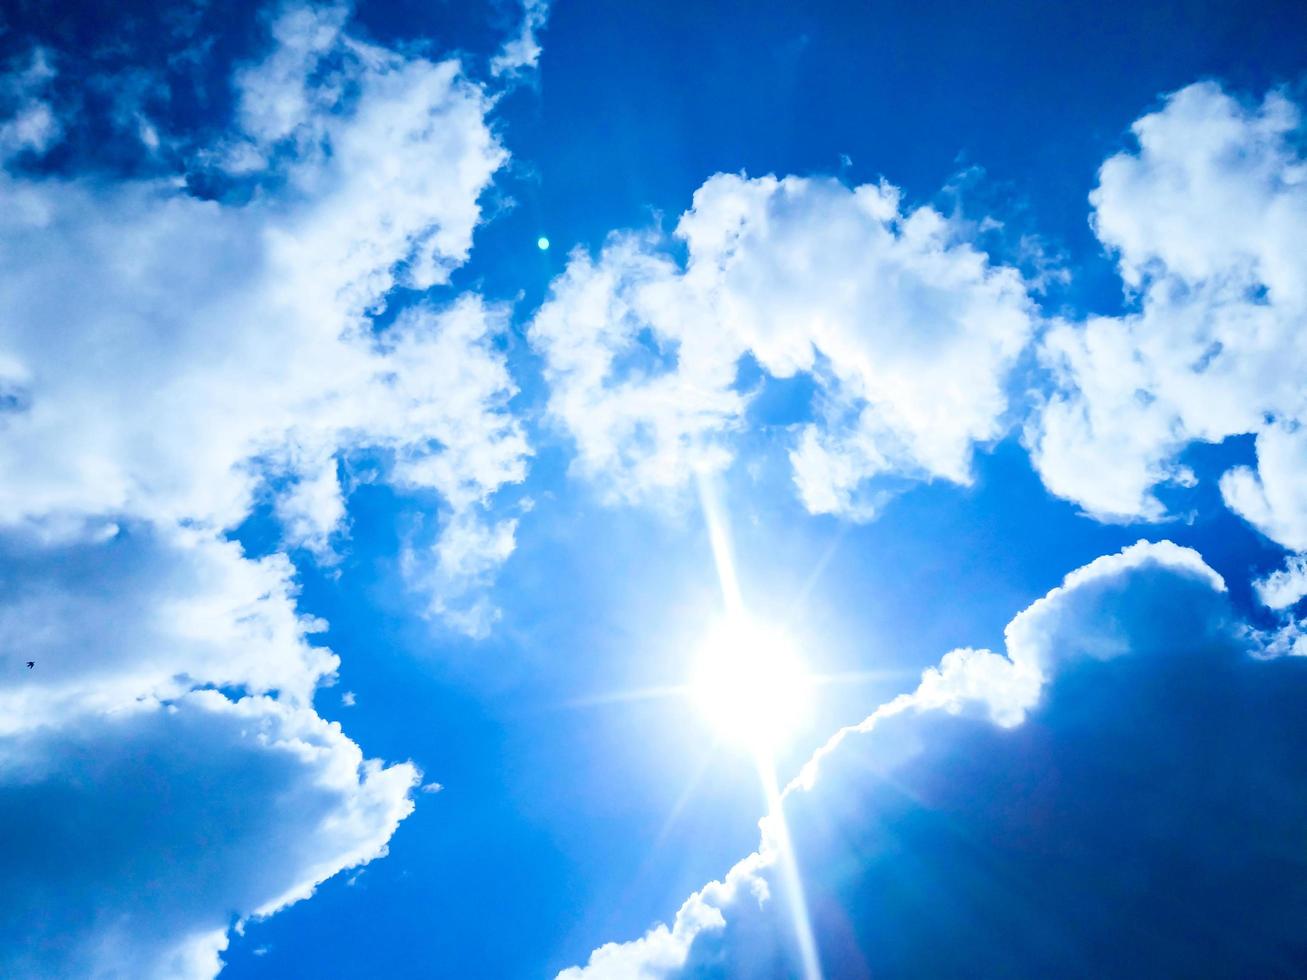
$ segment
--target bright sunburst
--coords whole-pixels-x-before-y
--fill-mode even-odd
[[[736,614],[720,621],[707,635],[698,654],[691,685],[693,699],[720,737],[762,753],[770,753],[792,735],[808,714],[811,684],[796,648],[783,631]]]

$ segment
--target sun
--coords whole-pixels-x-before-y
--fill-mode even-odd
[[[807,715],[812,685],[794,643],[781,630],[739,615],[719,621],[707,634],[697,654],[690,688],[694,701],[720,738],[768,755],[794,734]]]

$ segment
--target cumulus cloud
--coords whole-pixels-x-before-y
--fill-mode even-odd
[[[757,902],[768,900],[767,884],[759,872],[773,860],[773,855],[759,852],[737,864],[723,881],[713,881],[690,897],[681,907],[671,928],[660,922],[642,937],[627,943],[609,943],[594,951],[585,967],[568,968],[559,973],[557,980],[650,980],[675,974],[685,964],[692,945],[700,935],[721,930],[726,924],[722,909],[747,893]]]
[[[452,525],[475,525],[493,492],[524,476],[527,442],[506,406],[515,389],[493,339],[504,329],[506,312],[469,295],[444,308],[417,307],[379,335],[369,318],[398,283],[420,288],[439,283],[466,257],[479,212],[477,199],[505,157],[486,120],[490,100],[453,63],[409,59],[353,41],[341,31],[343,10],[291,7],[272,24],[278,43],[268,59],[238,76],[244,144],[268,154],[257,191],[245,201],[201,200],[174,183],[3,178],[11,206],[0,221],[2,333],[0,367],[6,437],[0,449],[0,522],[72,527],[115,515],[222,529],[240,522],[268,477],[285,490],[275,502],[289,542],[325,553],[345,514],[335,461],[362,446],[394,454],[396,483],[441,494]],[[328,55],[341,61],[335,73],[314,72]]]
[[[233,916],[266,915],[308,894],[327,877],[377,856],[412,806],[408,795],[417,778],[411,765],[384,767],[364,760],[357,746],[311,711],[259,696],[230,701],[214,691],[196,691],[164,704],[150,699],[129,707],[0,736],[0,822],[9,855],[0,870],[8,909],[0,925],[0,971],[7,976],[203,977],[216,975]]]
[[[802,427],[790,448],[796,486],[809,511],[869,517],[884,487],[875,478],[887,476],[969,482],[972,446],[1000,435],[1006,403],[1005,375],[1032,332],[1033,314],[1025,283],[1015,269],[995,265],[966,238],[966,228],[929,208],[904,209],[896,188],[885,183],[849,188],[832,179],[718,175],[700,187],[669,242],[654,234],[615,234],[596,258],[575,252],[530,327],[531,342],[544,358],[551,415],[576,442],[578,468],[614,499],[635,500],[682,485],[695,470],[722,468],[732,457],[731,435],[742,425],[749,398],[736,382],[745,355],[776,379],[808,372],[819,386],[814,421]],[[680,245],[687,253],[683,264],[672,256]]]
[[[1114,252],[1136,310],[1121,317],[1101,317],[1054,326],[1042,344],[1042,357],[1056,378],[1056,389],[1026,431],[1033,458],[1049,489],[1103,518],[1155,520],[1167,515],[1154,490],[1163,483],[1192,484],[1195,476],[1179,459],[1191,441],[1218,443],[1235,435],[1255,435],[1257,466],[1234,468],[1220,480],[1225,502],[1267,536],[1291,550],[1307,550],[1307,443],[1301,433],[1307,398],[1301,379],[1307,369],[1307,286],[1307,162],[1300,152],[1301,112],[1283,93],[1271,92],[1259,105],[1243,102],[1209,82],[1180,90],[1132,126],[1137,147],[1106,160],[1091,198],[1097,235]]]
[[[1301,960],[1301,924],[1307,908],[1299,842],[1307,811],[1301,790],[1307,734],[1300,720],[1307,675],[1298,658],[1267,659],[1232,616],[1221,579],[1190,549],[1144,542],[1082,568],[1014,619],[1006,631],[1006,653],[956,650],[923,677],[922,685],[831,740],[787,790],[784,807],[826,976],[1024,974],[1276,973]],[[762,848],[683,905],[672,927],[659,926],[634,943],[608,945],[562,977],[769,977],[796,972],[792,929],[777,872],[776,827],[764,819]]]
[[[141,698],[170,699],[205,685],[276,695],[288,705],[309,706],[319,681],[333,674],[339,661],[330,651],[309,641],[325,624],[296,612],[292,566],[283,554],[256,560],[245,559],[238,545],[196,532],[165,533],[146,526],[130,526],[104,541],[38,545],[27,535],[0,536],[0,646],[14,662],[35,660],[38,668],[15,673],[0,689],[0,735],[40,725],[54,725],[70,713],[121,710]]]
[[[237,546],[201,532],[131,524],[98,541],[47,541],[11,530],[0,537],[0,717],[0,822],[11,850],[0,875],[12,902],[0,930],[0,971],[9,976],[206,977],[216,973],[232,922],[270,914],[337,872],[381,856],[399,821],[406,817],[420,775],[410,763],[382,766],[312,710],[313,690],[336,670],[336,656],[310,640],[324,625],[297,612],[291,566],[281,554],[253,562]]]
[[[483,192],[506,157],[487,120],[492,100],[456,63],[399,55],[350,37],[347,8],[288,5],[269,18],[269,55],[237,72],[234,128],[190,164],[190,180],[0,174],[0,429],[0,782],[0,824],[14,857],[0,872],[11,910],[0,930],[0,972],[8,976],[208,977],[217,972],[230,927],[305,897],[325,878],[382,856],[421,779],[413,764],[382,765],[314,711],[314,693],[333,680],[338,658],[314,639],[326,626],[296,609],[295,568],[286,553],[253,559],[225,535],[264,501],[281,522],[284,545],[330,560],[347,518],[339,472],[356,452],[378,461],[380,478],[432,505],[439,530],[431,553],[408,561],[439,569],[432,608],[471,633],[495,614],[480,593],[512,549],[514,522],[495,519],[492,497],[524,476],[529,447],[507,404],[516,392],[499,342],[508,312],[471,294],[377,318],[396,285],[420,289],[443,283],[468,254]],[[20,112],[0,136],[2,156],[42,152],[60,135],[57,121],[39,132]],[[44,77],[34,66],[2,93],[38,101]]]

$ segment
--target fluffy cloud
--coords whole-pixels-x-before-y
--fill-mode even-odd
[[[710,883],[686,901],[678,912],[672,928],[660,923],[640,938],[627,943],[609,943],[594,951],[585,967],[574,967],[563,970],[557,980],[650,980],[675,974],[685,964],[692,945],[700,935],[721,930],[726,924],[722,908],[734,903],[745,893],[758,903],[769,899],[767,884],[761,873],[774,861],[774,855],[764,848],[735,866],[723,881]]]
[[[8,852],[0,874],[8,900],[0,931],[0,971],[9,976],[199,977],[216,975],[232,918],[268,914],[311,893],[315,885],[339,871],[383,854],[386,842],[410,809],[416,774],[408,764],[386,768],[364,760],[357,746],[311,711],[256,696],[232,702],[216,692],[199,690],[167,703],[146,700],[116,712],[91,715],[0,737],[0,822]]]
[[[1289,558],[1284,569],[1275,572],[1254,584],[1260,601],[1269,608],[1280,610],[1295,605],[1307,592],[1307,555],[1296,555]]]
[[[545,361],[552,417],[575,439],[579,471],[599,481],[611,498],[633,500],[683,484],[694,470],[720,468],[731,458],[731,434],[742,425],[749,398],[736,385],[740,362],[748,354],[774,378],[810,372],[820,388],[815,420],[801,429],[790,451],[797,488],[810,511],[869,517],[883,488],[874,478],[890,476],[968,482],[973,445],[1001,434],[1006,372],[1030,336],[1034,319],[1025,283],[1015,269],[995,266],[965,238],[965,229],[929,208],[903,209],[898,191],[886,183],[849,188],[833,180],[718,175],[698,189],[670,244],[653,235],[617,234],[596,258],[575,252],[533,322],[529,337]],[[672,258],[672,243],[685,246],[684,265]]]
[[[324,552],[345,515],[335,466],[339,455],[363,446],[393,453],[396,483],[438,491],[459,526],[483,519],[480,508],[500,486],[523,478],[528,446],[505,405],[516,390],[493,343],[507,315],[469,296],[444,309],[414,308],[379,335],[368,318],[395,284],[429,287],[466,258],[481,192],[505,157],[484,118],[490,101],[453,63],[411,60],[359,44],[339,32],[343,11],[291,8],[273,24],[279,43],[267,60],[240,75],[242,137],[234,144],[268,156],[245,203],[201,200],[174,183],[5,179],[12,204],[0,221],[3,322],[0,346],[6,437],[0,451],[0,522],[72,526],[117,515],[225,529],[245,517],[260,481],[271,475],[286,491],[276,503],[290,542]],[[329,56],[342,63],[322,82],[314,69]]]
[[[1183,88],[1133,125],[1138,149],[1113,156],[1103,166],[1092,198],[1096,233],[1114,251],[1137,310],[1123,317],[1095,317],[1082,324],[1062,323],[1049,332],[1041,352],[1057,379],[1057,388],[1027,431],[1033,457],[1049,488],[1101,517],[1156,520],[1166,514],[1154,491],[1160,483],[1190,484],[1195,477],[1178,458],[1191,441],[1218,442],[1241,433],[1256,435],[1257,467],[1237,467],[1221,479],[1225,502],[1270,538],[1293,550],[1307,550],[1307,445],[1299,428],[1307,417],[1307,391],[1300,381],[1307,369],[1307,165],[1300,151],[1301,114],[1283,94],[1272,92],[1259,106],[1242,103],[1211,82]]]
[[[204,533],[130,525],[98,541],[51,543],[12,531],[0,537],[0,672],[0,822],[10,849],[0,877],[12,900],[0,932],[0,971],[9,976],[205,977],[216,974],[231,922],[272,913],[339,871],[375,859],[412,806],[410,794],[421,776],[413,766],[365,760],[358,746],[312,710],[313,689],[336,670],[336,656],[309,640],[323,625],[296,612],[291,567],[283,555],[248,561],[237,546]]]
[[[0,648],[8,652],[5,669],[12,675],[0,690],[0,735],[58,723],[71,714],[125,710],[142,698],[172,699],[198,686],[211,685],[256,694],[275,694],[288,705],[311,706],[314,688],[337,669],[336,656],[308,640],[323,624],[296,613],[293,570],[283,554],[256,561],[244,558],[238,545],[195,532],[164,533],[145,526],[130,526],[105,540],[40,546],[25,535],[0,536]],[[38,664],[31,670],[8,670],[30,659]]]
[[[335,673],[337,657],[312,639],[325,625],[298,612],[293,565],[284,553],[253,560],[223,535],[265,500],[280,520],[285,542],[329,560],[346,518],[339,464],[360,451],[380,462],[380,477],[437,505],[441,532],[430,555],[408,557],[434,591],[433,610],[474,634],[495,616],[481,592],[513,547],[514,521],[496,519],[489,505],[501,486],[523,479],[529,447],[507,404],[516,391],[498,344],[508,312],[470,295],[376,319],[393,288],[440,285],[467,256],[481,195],[506,157],[487,120],[492,99],[453,62],[403,56],[352,39],[346,8],[290,6],[270,18],[271,53],[235,74],[236,124],[180,180],[2,174],[0,233],[0,613],[0,824],[15,856],[0,873],[12,912],[0,928],[0,974],[19,976],[213,976],[233,923],[274,912],[337,872],[382,856],[421,779],[412,764],[381,765],[313,711],[314,694]],[[40,154],[58,135],[58,123],[40,133],[20,114],[0,136],[4,156]],[[35,66],[11,86],[29,117],[44,79]]]
[[[1007,654],[957,650],[924,676],[921,686],[831,740],[786,792],[785,809],[825,975],[835,977],[1025,973],[1112,975],[1166,972],[1273,973],[1299,961],[1306,900],[1300,843],[1307,802],[1301,791],[1307,734],[1300,720],[1307,675],[1298,658],[1267,659],[1232,618],[1221,580],[1194,552],[1171,545],[1142,543],[1086,566],[1013,620],[1006,633]],[[761,850],[685,903],[672,928],[657,927],[639,942],[607,945],[563,977],[775,976],[795,972],[793,932],[777,867],[775,828],[766,820]]]

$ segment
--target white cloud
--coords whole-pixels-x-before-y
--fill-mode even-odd
[[[1014,269],[996,266],[964,239],[964,228],[929,208],[903,211],[898,191],[886,183],[849,188],[833,180],[718,175],[701,186],[675,232],[689,253],[684,268],[669,256],[670,244],[652,235],[619,234],[610,239],[597,260],[575,252],[531,326],[530,340],[545,358],[551,414],[577,442],[577,467],[615,499],[637,500],[684,484],[696,469],[722,467],[732,458],[731,434],[742,425],[748,398],[735,387],[739,361],[748,353],[775,378],[809,371],[820,386],[816,421],[804,427],[791,453],[797,487],[809,510],[866,518],[884,490],[871,482],[884,475],[969,482],[972,446],[1000,435],[1006,406],[1005,375],[1032,332],[1033,313],[1024,282]]]
[[[1269,538],[1297,551],[1307,551],[1307,431],[1300,427],[1306,419],[1294,418],[1287,423],[1272,424],[1261,428],[1256,437],[1256,469],[1246,466],[1235,467],[1223,475],[1220,481],[1221,494],[1228,506]]]
[[[468,295],[444,309],[414,308],[378,337],[367,319],[395,284],[430,287],[466,258],[479,212],[477,200],[506,156],[486,122],[489,98],[452,63],[409,59],[355,42],[340,31],[341,11],[290,7],[273,24],[279,44],[265,62],[238,76],[246,143],[268,152],[274,172],[255,175],[267,185],[244,204],[197,199],[173,183],[3,179],[13,205],[0,220],[0,252],[7,272],[0,284],[0,384],[4,385],[6,438],[0,449],[0,522],[67,527],[119,516],[226,529],[245,517],[261,479],[270,473],[285,490],[275,502],[289,541],[325,553],[344,516],[336,457],[361,446],[393,451],[397,483],[439,491],[459,527],[475,522],[497,488],[523,478],[528,448],[506,405],[515,389],[493,339],[505,326],[506,312]],[[321,81],[312,69],[328,52],[344,62]]]
[[[1195,477],[1178,457],[1191,441],[1216,442],[1241,434],[1256,434],[1257,466],[1236,468],[1220,481],[1226,503],[1268,536],[1291,549],[1307,550],[1307,452],[1298,428],[1307,417],[1307,345],[1303,341],[1307,302],[1307,164],[1298,149],[1299,109],[1275,91],[1259,105],[1243,104],[1210,82],[1184,88],[1132,127],[1139,147],[1106,160],[1092,198],[1096,234],[1117,254],[1121,275],[1139,305],[1136,313],[1057,325],[1047,334],[1041,353],[1058,386],[1026,431],[1034,460],[1049,488],[1102,518],[1156,520],[1167,515],[1153,490],[1167,481],[1190,485]]]
[[[339,83],[316,89],[310,84],[309,77],[322,59],[342,46],[342,34],[350,9],[344,4],[326,4],[318,7],[288,5],[276,12],[269,25],[274,44],[270,53],[260,61],[239,71],[235,79],[239,97],[238,111],[241,128],[253,142],[272,145],[316,121],[339,94]]]
[[[1307,555],[1291,555],[1287,560],[1283,569],[1277,571],[1254,583],[1256,593],[1263,605],[1276,610],[1286,609],[1294,605],[1307,594]]]
[[[380,857],[397,825],[409,812],[420,774],[408,762],[384,767],[311,709],[314,690],[335,671],[337,657],[308,641],[324,625],[297,612],[291,566],[281,554],[252,562],[235,545],[199,531],[167,531],[134,523],[99,540],[53,543],[12,531],[0,536],[0,668],[7,677],[0,694],[0,824],[7,840],[35,856],[0,870],[12,913],[0,929],[0,973],[18,976],[206,977],[216,974],[231,922],[272,913],[339,871]]]
[[[380,478],[429,500],[439,517],[433,555],[409,561],[434,567],[432,608],[472,632],[495,615],[482,590],[513,547],[513,521],[496,521],[489,505],[501,486],[523,479],[529,447],[507,403],[516,391],[498,343],[508,312],[473,296],[414,305],[383,326],[373,319],[396,284],[420,289],[443,282],[468,255],[480,196],[506,157],[487,120],[492,100],[453,62],[402,56],[351,39],[345,9],[289,6],[272,19],[269,58],[237,74],[238,126],[203,162],[220,196],[202,200],[177,181],[0,175],[0,264],[0,645],[7,651],[0,688],[0,830],[30,858],[0,869],[11,911],[0,931],[0,974],[31,976],[208,977],[218,971],[229,928],[307,896],[321,880],[382,855],[421,780],[415,766],[366,760],[358,746],[313,711],[314,694],[333,679],[338,658],[311,638],[326,625],[297,611],[294,568],[284,553],[253,561],[223,536],[265,499],[282,523],[285,543],[330,559],[346,518],[339,463],[365,450],[381,460]],[[22,148],[46,149],[58,125],[39,141],[22,136]]]
[[[835,751],[846,737],[871,732],[884,718],[910,711],[978,712],[1004,728],[1020,724],[1039,701],[1046,684],[1064,665],[1080,660],[1109,660],[1131,653],[1152,653],[1171,644],[1174,622],[1164,614],[1198,594],[1204,598],[1194,610],[1183,610],[1193,636],[1202,636],[1210,626],[1212,604],[1205,597],[1225,594],[1225,582],[1195,551],[1167,542],[1140,541],[1116,554],[1101,557],[1067,575],[1063,583],[1014,617],[1005,630],[1006,657],[987,650],[964,648],[945,654],[939,665],[924,672],[918,690],[887,703],[861,723],[836,733],[814,756],[794,783],[809,789],[816,780],[823,759]],[[1163,592],[1174,588],[1176,596],[1163,596],[1168,605],[1161,605],[1155,580],[1160,580]]]
[[[685,963],[693,943],[702,934],[718,931],[726,926],[723,909],[737,901],[742,893],[748,893],[755,901],[762,902],[769,898],[766,882],[758,873],[775,858],[764,849],[735,865],[723,881],[714,881],[689,897],[678,911],[672,927],[659,923],[640,938],[626,943],[609,943],[595,950],[584,967],[572,967],[559,972],[556,980],[653,980],[675,974]]]
[[[1048,711],[1047,692],[1052,681],[1080,665],[1126,659],[1162,663],[1191,654],[1197,657],[1214,644],[1227,651],[1233,642],[1222,580],[1194,551],[1167,543],[1140,542],[1116,555],[1105,556],[1068,575],[1063,584],[1015,617],[1006,630],[1007,656],[984,650],[963,649],[946,654],[938,667],[926,671],[917,690],[887,702],[863,722],[838,732],[812,759],[785,792],[787,814],[810,805],[815,824],[850,848],[868,836],[874,851],[860,851],[852,863],[836,853],[834,869],[805,863],[804,840],[799,839],[801,865],[809,884],[890,858],[921,861],[881,828],[888,817],[859,803],[849,815],[853,824],[834,823],[839,805],[825,806],[860,787],[899,786],[905,772],[938,747],[939,719],[962,716],[981,726],[1017,731],[1032,710]],[[598,980],[602,978],[661,978],[695,974],[693,955],[704,942],[720,937],[738,920],[764,915],[768,924],[748,932],[744,947],[769,935],[773,950],[791,927],[789,918],[768,910],[783,898],[769,887],[778,862],[777,835],[769,817],[763,820],[761,848],[737,864],[722,882],[712,882],[682,905],[671,928],[659,923],[641,938],[627,943],[610,943],[595,950],[586,966],[563,970],[559,980]],[[741,949],[724,940],[722,951],[703,960],[729,975],[775,975],[781,966],[750,972]],[[860,915],[859,908],[847,907],[840,917]],[[888,935],[910,923],[895,919]],[[869,907],[866,916],[892,915]],[[1048,773],[1049,761],[1041,757],[1040,772]],[[817,792],[823,798],[807,802]]]
[[[411,547],[404,551],[403,569],[409,581],[433,596],[431,611],[472,638],[485,638],[500,612],[486,599],[485,590],[494,572],[515,548],[516,520],[506,520],[491,524],[478,518],[460,516],[444,528],[434,549],[435,563]]]
[[[1247,638],[1259,656],[1269,659],[1291,656],[1296,657],[1307,657],[1307,621],[1299,620],[1290,614],[1285,616],[1280,624],[1269,630],[1247,630]]]
[[[308,894],[325,878],[384,854],[387,840],[412,807],[409,792],[417,777],[410,765],[384,767],[364,760],[357,746],[312,712],[260,697],[231,702],[216,692],[199,690],[164,705],[148,699],[120,711],[65,719],[63,724],[0,737],[0,823],[8,847],[31,858],[6,861],[0,872],[9,910],[0,929],[0,971],[7,976],[203,977],[216,975],[233,916],[268,915]]]
[[[503,48],[491,61],[491,71],[494,76],[513,75],[526,70],[536,68],[542,51],[537,35],[547,22],[549,10],[549,0],[522,0],[522,21],[518,33],[504,44]]]
[[[308,637],[325,626],[296,612],[292,566],[282,554],[255,561],[243,557],[238,545],[195,532],[164,533],[136,525],[105,541],[34,547],[30,538],[8,535],[0,539],[0,646],[16,659],[37,661],[37,668],[14,675],[0,689],[0,736],[59,722],[68,714],[126,709],[140,698],[172,699],[197,686],[211,685],[276,696],[287,704],[308,707],[319,681],[334,674],[338,660],[329,650],[309,644]]]

